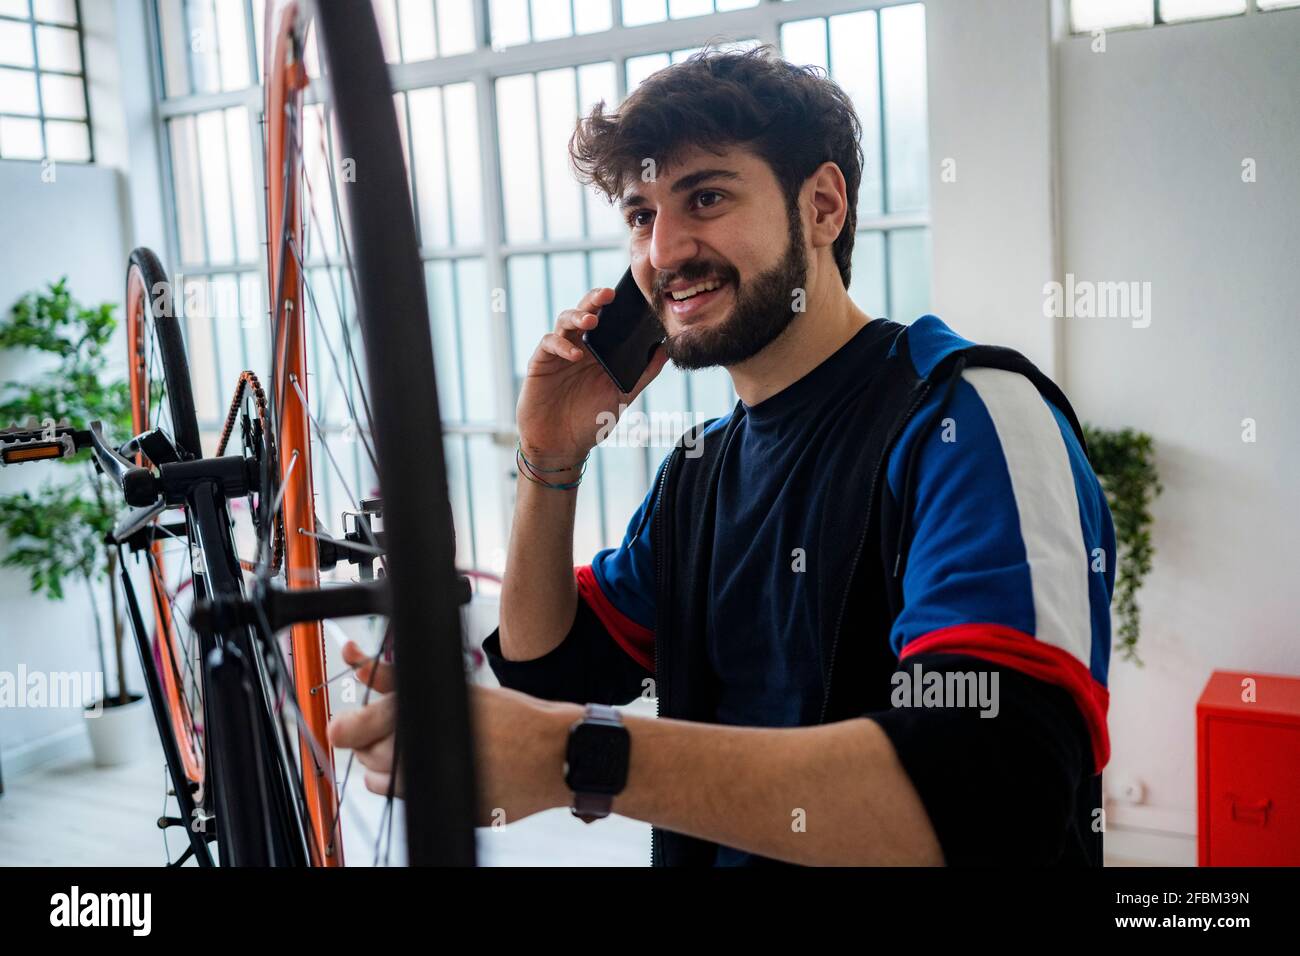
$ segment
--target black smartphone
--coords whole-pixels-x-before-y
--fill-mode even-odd
[[[666,333],[653,310],[639,289],[629,267],[615,288],[615,298],[598,310],[599,322],[596,328],[583,333],[582,340],[619,389],[625,394],[632,391],[649,365],[656,346],[665,339]]]

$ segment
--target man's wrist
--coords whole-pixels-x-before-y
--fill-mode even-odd
[[[582,705],[564,703],[555,705],[553,711],[546,715],[548,723],[546,732],[547,748],[546,774],[548,783],[547,794],[547,808],[569,808],[572,804],[573,795],[565,780],[565,762],[570,731],[574,723],[582,719],[586,713]]]

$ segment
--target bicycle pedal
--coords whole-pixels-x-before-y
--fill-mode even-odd
[[[0,430],[0,465],[6,466],[34,461],[56,459],[73,456],[78,451],[71,429],[67,424],[51,427],[39,427],[29,420],[28,427],[16,426]]]

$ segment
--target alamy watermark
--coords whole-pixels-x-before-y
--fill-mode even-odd
[[[703,453],[701,433],[686,434],[708,419],[703,412],[627,412],[628,405],[620,403],[618,412],[602,411],[597,416],[597,443],[603,447],[674,447],[681,439],[687,458],[699,458]]]
[[[100,672],[28,671],[25,665],[20,664],[16,672],[0,670],[0,709],[29,708],[34,709],[74,708],[83,710],[88,719],[102,716],[104,703],[104,674]]]
[[[1124,281],[1104,282],[1077,280],[1073,273],[1068,273],[1064,284],[1054,281],[1046,283],[1043,287],[1043,315],[1049,318],[1107,318],[1130,319],[1133,328],[1147,328],[1151,323],[1151,282]]]
[[[896,708],[912,707],[969,708],[980,709],[980,718],[993,718],[999,714],[999,673],[995,671],[924,671],[918,662],[912,666],[911,671],[899,670],[892,675],[891,705]]]

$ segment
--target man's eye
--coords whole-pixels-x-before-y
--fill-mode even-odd
[[[719,201],[722,197],[722,194],[716,191],[710,190],[704,190],[697,194],[697,199],[701,199],[706,196],[711,196],[718,197]],[[718,203],[713,203],[703,204],[706,209]]]
[[[637,210],[632,212],[626,217],[625,217],[628,224],[631,228],[636,228],[639,224],[636,218],[644,213],[644,210]]]

